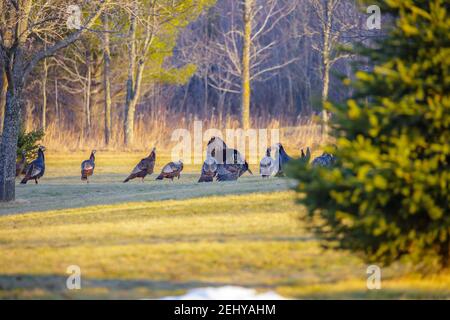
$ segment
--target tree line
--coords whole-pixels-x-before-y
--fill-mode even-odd
[[[113,142],[126,147],[134,144],[139,126],[155,127],[160,123],[176,123],[182,118],[197,118],[213,121],[223,127],[230,118],[237,119],[243,128],[248,128],[259,119],[267,122],[275,118],[289,125],[298,123],[299,119],[321,111],[323,100],[342,99],[352,93],[331,74],[350,74],[350,63],[355,57],[341,52],[340,47],[367,40],[371,33],[364,29],[365,15],[362,7],[352,0],[240,0],[127,0],[116,2],[110,0],[74,1],[70,5],[61,0],[0,0],[0,59],[1,69],[0,96],[2,135],[0,158],[5,165],[0,168],[0,199],[14,198],[12,176],[15,160],[17,136],[21,126],[58,134],[66,139],[71,136],[80,140],[80,146],[89,139],[108,147]]]

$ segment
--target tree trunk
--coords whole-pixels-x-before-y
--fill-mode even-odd
[[[323,85],[322,96],[322,102],[323,106],[325,106],[325,104],[328,100],[329,91],[330,71],[330,67],[328,59],[324,59]],[[326,126],[328,123],[328,115],[325,109],[325,107],[323,110],[323,119]]]
[[[322,98],[323,110],[322,114],[323,122],[323,133],[325,137],[328,136],[329,126],[328,112],[325,109],[325,104],[328,100],[329,92],[330,70],[331,66],[331,42],[332,23],[333,23],[332,19],[333,15],[332,16],[333,0],[327,0],[325,11],[325,22],[323,33],[323,51],[322,55],[323,61],[323,83]]]
[[[140,97],[143,74],[145,69],[146,57],[149,51],[149,49],[154,39],[155,20],[157,15],[155,11],[156,1],[152,1],[150,5],[151,16],[145,24],[145,38],[144,36],[142,47],[138,55],[137,43],[141,43],[141,39],[137,38],[137,20],[135,15],[130,15],[130,27],[128,37],[128,55],[129,60],[128,71],[127,90],[125,108],[125,120],[124,127],[125,145],[129,146],[133,144],[134,140],[134,120],[136,108]],[[137,1],[134,1],[134,11],[137,12],[139,10]],[[157,99],[155,95],[153,99]]]
[[[6,75],[6,74],[3,68],[1,70],[2,75],[1,76],[0,98],[0,133],[2,132],[3,128],[4,118],[5,112],[6,94],[8,86]]]
[[[208,72],[206,72],[204,76],[204,98],[203,115],[204,119],[208,117],[209,116],[208,111],[209,108],[208,107],[209,94],[208,87],[209,87],[208,80]]]
[[[6,104],[4,120],[4,128],[1,141],[0,150],[0,201],[3,202],[15,200],[15,175],[16,157],[17,141],[20,124],[21,94],[22,90],[21,86],[16,84],[15,86],[8,86],[6,97]]]
[[[42,129],[45,133],[46,128],[46,124],[47,100],[47,91],[48,69],[47,59],[44,59],[43,64],[43,69],[42,88],[41,86],[42,94],[42,116],[41,123]]]
[[[224,114],[224,109],[226,94],[226,92],[221,92],[219,98],[218,102],[218,106],[219,122],[220,126],[224,126],[223,122]]]
[[[136,107],[136,103],[134,98],[130,97],[129,98],[127,93],[127,99],[125,115],[125,125],[124,129],[125,133],[125,140],[124,142],[126,146],[130,146],[133,144],[134,138],[134,119]]]
[[[251,47],[252,19],[252,14],[253,0],[245,0],[244,7],[244,15],[243,19],[244,23],[244,39],[242,61],[242,85],[241,92],[242,90],[241,113],[241,124],[243,129],[245,130],[250,128],[250,109],[251,95],[250,72],[250,51]]]
[[[60,115],[59,102],[59,98],[58,81],[56,77],[55,79],[55,112],[56,120],[58,127],[60,124]]]
[[[141,59],[138,64],[135,81],[134,82],[134,89],[130,90],[130,95],[127,94],[126,114],[125,129],[125,144],[128,146],[133,144],[134,140],[134,120],[139,97],[140,97],[142,78],[144,70],[144,64]]]
[[[292,77],[290,72],[288,72],[288,87],[289,95],[288,108],[288,112],[289,116],[293,115],[294,114],[296,110],[295,105],[294,91],[293,86],[293,82]]]
[[[85,121],[86,133],[89,135],[90,130],[91,126],[91,95],[92,75],[91,56],[90,52],[88,52],[86,61],[87,65],[86,75],[85,96],[85,117],[86,123]]]
[[[111,97],[111,91],[110,68],[111,57],[110,52],[110,36],[108,32],[104,32],[104,46],[103,50],[104,62],[103,83],[104,91],[104,104],[105,114],[104,123],[104,133],[105,145],[108,146],[111,140],[111,128],[112,124],[111,117],[111,106],[112,102]],[[105,30],[109,30],[108,21],[108,17],[105,15],[102,16]]]
[[[130,19],[130,23],[128,51],[128,55],[129,61],[128,70],[127,89],[125,107],[124,132],[124,142],[126,146],[132,145],[134,138],[134,120],[136,104],[135,84],[136,64],[136,34],[137,22],[135,16],[131,15]]]
[[[34,127],[33,118],[33,113],[37,106],[28,99],[27,100],[23,102],[22,109],[21,109],[23,113],[24,110],[24,114],[21,114],[21,120],[20,127],[27,132],[29,132],[35,129]]]

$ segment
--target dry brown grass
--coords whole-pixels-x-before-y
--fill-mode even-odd
[[[150,147],[154,146],[164,151],[169,151],[177,142],[171,141],[172,133],[177,129],[187,129],[193,137],[195,121],[201,121],[203,134],[210,129],[218,129],[225,135],[225,129],[239,129],[239,122],[234,117],[229,117],[221,121],[216,118],[201,120],[191,117],[175,116],[162,118],[146,119],[140,118],[136,119],[135,130],[135,140],[132,147],[124,147],[123,128],[117,121],[113,129],[111,143],[107,146],[104,141],[103,132],[100,124],[96,124],[89,132],[84,132],[74,125],[72,127],[67,125],[62,129],[53,122],[48,125],[43,143],[47,147],[53,150],[68,152],[93,149],[113,151],[147,151]],[[323,137],[320,123],[314,119],[300,119],[293,125],[286,120],[278,119],[267,120],[260,118],[253,120],[253,127],[259,129],[280,129],[280,140],[286,148],[296,155],[299,149],[309,146],[314,149],[318,149],[328,141]],[[204,136],[205,142],[211,138]]]

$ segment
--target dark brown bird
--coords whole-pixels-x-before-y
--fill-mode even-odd
[[[198,182],[200,183],[205,182],[213,182],[213,180],[217,173],[218,167],[217,160],[211,156],[209,156],[205,161],[202,167],[201,177],[200,178]]]
[[[272,150],[275,150],[275,159],[277,163],[277,167],[275,168],[276,176],[279,177],[283,177],[285,176],[284,172],[284,168],[288,162],[289,162],[293,159],[286,152],[282,144],[278,143],[271,147]]]
[[[253,174],[250,169],[248,164],[238,150],[227,147],[226,143],[218,137],[214,137],[208,142],[207,153],[207,157],[214,157],[217,163],[216,177],[217,181],[234,181],[243,175],[247,171],[251,174]]]
[[[44,175],[45,171],[45,159],[44,155],[45,147],[41,146],[40,146],[38,150],[38,158],[33,161],[30,164],[27,168],[27,172],[26,172],[25,176],[21,182],[21,184],[25,184],[30,180],[35,180],[35,183],[38,184],[38,180]]]
[[[301,148],[301,155],[299,159],[300,161],[301,162],[305,164],[309,164],[311,157],[311,152],[309,147],[307,147],[306,155],[303,148],[302,150]]]
[[[141,178],[143,183],[145,181],[144,180],[147,175],[151,175],[153,173],[156,159],[156,148],[153,148],[150,154],[147,158],[142,159],[138,164],[133,170],[129,176],[124,180],[124,183],[136,178]]]
[[[22,150],[21,157],[20,161],[16,162],[16,177],[20,176],[20,175],[25,173],[26,172],[25,169],[27,164],[26,163],[26,152]]]
[[[314,167],[324,167],[329,168],[333,166],[336,162],[336,158],[332,155],[326,152],[321,155],[323,156],[318,157],[313,160],[312,165]]]
[[[239,179],[244,173],[248,171],[249,173],[253,175],[253,174],[250,169],[248,164],[245,160],[244,163],[228,164],[220,165],[218,166],[217,175],[217,181],[235,181]]]
[[[81,180],[83,181],[87,181],[88,184],[89,182],[89,176],[92,176],[94,172],[95,166],[95,156],[96,150],[93,150],[91,153],[89,160],[86,160],[82,162],[81,167]]]
[[[176,162],[171,162],[166,165],[162,170],[161,174],[155,179],[158,180],[163,180],[164,178],[173,180],[177,176],[179,180],[180,179],[180,175],[183,169],[183,163],[180,161]]]

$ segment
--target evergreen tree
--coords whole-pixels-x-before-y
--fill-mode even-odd
[[[450,19],[448,13],[448,1],[438,0],[423,1],[419,0],[398,1],[388,0],[380,4],[384,15],[389,14],[395,18],[395,24],[385,37],[371,44],[370,48],[359,48],[358,52],[372,61],[376,66],[369,72],[358,71],[353,85],[356,94],[343,105],[327,105],[334,114],[333,132],[336,138],[335,153],[338,162],[332,169],[314,168],[298,163],[291,168],[291,172],[299,181],[297,190],[301,193],[300,200],[307,207],[310,218],[317,216],[313,228],[328,245],[335,244],[340,248],[362,253],[367,261],[386,265],[405,256],[432,266],[449,267],[450,261],[450,72]]]
[[[37,153],[39,147],[38,142],[43,139],[44,135],[45,135],[43,130],[38,130],[32,131],[27,133],[22,127],[19,132],[17,147],[17,156],[21,156],[24,151],[28,159],[29,158],[33,158]]]

